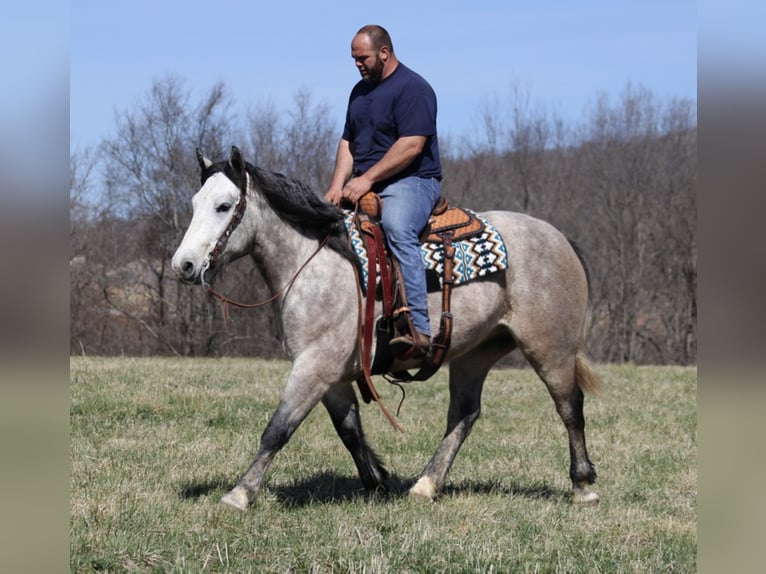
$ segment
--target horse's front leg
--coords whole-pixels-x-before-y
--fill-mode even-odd
[[[316,373],[321,372],[318,364],[304,361],[299,365],[296,361],[294,365],[279,404],[262,435],[259,448],[252,464],[233,489],[222,497],[221,503],[245,512],[250,503],[257,497],[263,484],[265,475],[276,454],[288,441],[296,429],[320,400],[329,387],[328,383],[319,379]]]
[[[364,487],[369,491],[374,491],[381,487],[386,488],[389,475],[375,452],[367,444],[362,428],[357,397],[351,383],[344,383],[331,387],[324,396],[322,401],[329,413],[335,428],[343,443],[351,454],[357,468]]]

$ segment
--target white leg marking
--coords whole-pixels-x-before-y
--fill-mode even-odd
[[[573,490],[573,503],[581,505],[592,506],[598,505],[600,501],[600,497],[598,493],[579,488]]]
[[[436,485],[430,477],[422,476],[409,491],[409,497],[424,499],[432,502],[436,498],[437,492]]]
[[[244,512],[247,510],[249,502],[247,494],[245,490],[242,486],[237,486],[222,497],[220,503]]]

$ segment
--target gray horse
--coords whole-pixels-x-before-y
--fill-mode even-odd
[[[207,285],[225,263],[250,254],[275,298],[280,334],[293,365],[280,401],[262,435],[259,449],[249,469],[221,502],[243,511],[257,498],[272,459],[319,401],[325,406],[340,437],[355,462],[363,485],[369,490],[387,487],[388,474],[366,440],[361,425],[359,404],[352,383],[362,375],[358,344],[358,289],[356,275],[357,258],[348,245],[341,211],[298,181],[249,165],[235,146],[229,160],[213,163],[198,152],[202,186],[193,198],[193,218],[171,263],[181,281]],[[596,392],[600,384],[585,355],[584,326],[588,303],[588,278],[581,258],[570,242],[551,225],[523,214],[493,210],[482,215],[496,227],[507,243],[509,269],[457,287],[453,291],[454,332],[448,357],[450,401],[444,438],[409,494],[429,500],[435,499],[461,446],[479,416],[482,387],[488,371],[502,357],[518,347],[546,385],[568,433],[574,503],[597,504],[600,496],[590,489],[597,473],[587,454],[583,416],[584,391]],[[439,323],[440,293],[428,296],[434,325]],[[394,364],[394,372],[414,365]]]

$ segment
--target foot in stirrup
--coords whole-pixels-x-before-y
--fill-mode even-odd
[[[431,342],[430,337],[419,332],[414,332],[417,338],[417,342],[413,340],[413,337],[409,334],[402,335],[393,339],[389,343],[389,347],[393,354],[399,359],[405,360],[410,359],[416,359],[425,357],[430,353],[431,347]]]

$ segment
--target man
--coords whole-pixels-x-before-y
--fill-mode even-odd
[[[412,319],[415,328],[420,357],[430,351],[430,326],[428,314],[426,279],[421,257],[419,237],[440,194],[441,169],[436,128],[437,101],[434,91],[423,78],[398,61],[388,32],[380,26],[370,25],[361,28],[351,42],[352,57],[362,77],[350,94],[343,134],[338,146],[334,172],[326,199],[338,206],[343,199],[355,203],[367,192],[375,191],[383,201],[382,224],[390,251],[399,262]],[[390,346],[395,355],[401,356],[416,344],[409,334],[391,340]]]

